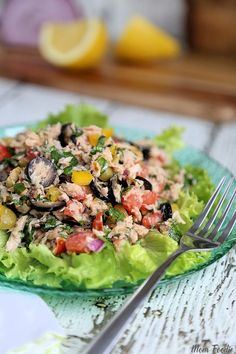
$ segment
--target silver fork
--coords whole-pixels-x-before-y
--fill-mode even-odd
[[[101,332],[90,344],[82,354],[102,354],[109,353],[117,340],[120,332],[126,323],[131,320],[134,314],[143,303],[145,299],[155,287],[157,283],[174,260],[180,255],[187,251],[209,251],[218,247],[224,243],[233,229],[236,222],[236,209],[222,232],[221,229],[227,217],[231,211],[233,202],[236,196],[236,188],[234,188],[233,193],[222,211],[222,206],[234,182],[234,178],[232,178],[226,184],[226,177],[223,177],[217,187],[215,191],[209,200],[204,209],[195,222],[185,235],[181,238],[179,247],[174,253],[170,255],[164,263],[153,272],[150,277],[146,279],[114,317],[104,328]],[[217,199],[221,195],[216,207],[214,205]],[[204,224],[210,214],[209,220]]]

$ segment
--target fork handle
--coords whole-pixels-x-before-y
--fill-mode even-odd
[[[177,257],[189,249],[185,248],[178,248],[175,252],[168,257],[165,262],[162,263],[141,285],[134,293],[125,304],[117,313],[113,318],[104,328],[100,333],[89,345],[82,354],[102,354],[109,353],[116,342],[118,338],[119,334],[126,323],[130,321],[135,312],[143,303],[145,299],[151,291],[155,288],[156,284],[162,277],[166,270]]]

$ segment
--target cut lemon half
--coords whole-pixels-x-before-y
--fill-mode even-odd
[[[95,19],[90,19],[86,20],[82,20],[69,23],[45,23],[41,29],[39,39],[39,48],[42,55],[48,62],[57,66],[72,68],[88,68],[97,66],[103,58],[106,52],[108,43],[108,36],[106,27],[102,21]]]
[[[142,62],[151,61],[157,59],[169,58],[173,58],[179,55],[180,51],[180,45],[178,41],[170,35],[165,32],[141,16],[133,16],[129,21],[120,37],[115,45],[114,49],[114,53],[118,58],[136,62]]]

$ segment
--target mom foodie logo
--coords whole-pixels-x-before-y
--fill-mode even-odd
[[[232,348],[229,344],[225,344],[221,346],[217,344],[214,344],[210,346],[212,347],[208,347],[198,344],[194,344],[191,349],[191,353],[202,353],[219,354],[233,354],[233,346]]]

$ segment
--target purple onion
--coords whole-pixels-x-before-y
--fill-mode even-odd
[[[14,45],[37,46],[38,40],[38,36],[41,25],[45,22],[67,22],[75,20],[77,18],[81,17],[81,13],[73,0],[26,0],[22,1],[16,0],[8,0],[2,12],[0,33],[3,41],[8,44]]]
[[[103,241],[99,239],[96,239],[92,241],[88,244],[88,248],[92,251],[94,252],[98,252],[100,251],[104,248],[105,244],[104,241]]]

